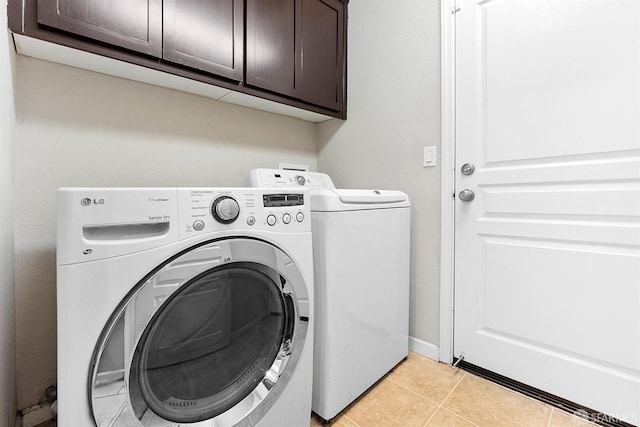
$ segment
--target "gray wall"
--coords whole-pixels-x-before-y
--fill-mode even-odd
[[[14,138],[15,118],[13,89],[14,61],[13,46],[6,30],[7,26],[6,17],[6,1],[0,4],[0,425],[13,426],[16,413],[15,386],[15,345],[14,286],[14,225],[13,208]]]
[[[316,168],[316,129],[314,124],[291,118],[214,101],[210,99],[25,57],[17,56],[17,128],[15,194],[16,285],[18,409],[35,404],[48,386],[56,383],[56,293],[55,270],[56,188],[64,186],[243,186],[247,171],[257,167],[277,167],[279,161],[306,164]]]
[[[328,173],[338,187],[396,189],[406,192],[412,199],[412,215],[410,336],[437,346],[439,338],[440,193],[440,166],[428,168],[422,168],[423,146],[440,146],[440,37],[439,0],[351,0],[349,4],[348,87],[348,118],[346,122],[331,121],[319,125],[318,169]]]
[[[422,146],[439,144],[439,0],[351,0],[349,4],[349,119],[345,122],[334,120],[318,125],[191,95],[20,56],[17,57],[15,176],[15,247],[18,409],[37,403],[47,386],[56,383],[55,225],[55,189],[64,186],[241,186],[248,170],[257,167],[277,167],[278,162],[301,163],[329,173],[340,187],[401,189],[410,195],[412,202],[412,294],[410,332],[419,341],[432,344],[438,343],[439,189],[440,168],[422,168]],[[1,371],[0,385],[13,374],[11,369]],[[12,201],[11,190],[3,188],[0,197]],[[12,336],[9,326],[0,339]],[[2,266],[10,269],[12,264],[4,259]],[[12,295],[10,285],[0,291]],[[3,239],[3,250],[12,246]],[[7,228],[4,216],[0,227]]]

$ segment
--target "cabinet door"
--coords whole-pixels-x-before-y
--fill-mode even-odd
[[[307,102],[339,111],[343,108],[344,96],[345,64],[345,6],[343,2],[338,0],[297,0],[298,4],[297,30],[296,32],[299,43],[300,58],[296,65],[296,80],[300,97]]]
[[[162,0],[112,0],[108,1],[100,0],[38,0],[37,5],[38,23],[51,27],[83,36],[142,53],[158,57],[162,56]]]
[[[247,0],[246,83],[250,85],[302,100],[302,101],[338,111],[343,110],[345,65],[345,4],[339,0]]]
[[[194,68],[239,81],[243,79],[243,55],[244,11],[243,0],[164,0],[164,32],[163,36],[164,46],[163,58],[167,60]]]
[[[296,0],[247,0],[246,23],[246,83],[250,85],[285,95],[295,97],[296,93],[295,78],[296,47],[295,38]]]

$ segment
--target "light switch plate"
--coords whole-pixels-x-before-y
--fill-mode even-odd
[[[437,162],[437,147],[433,146],[428,146],[430,147],[424,147],[424,153],[423,157],[424,161],[423,163],[423,167],[431,167],[436,166]]]

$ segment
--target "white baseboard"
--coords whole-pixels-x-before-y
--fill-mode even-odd
[[[20,411],[16,423],[16,427],[33,427],[48,420],[53,419],[55,415],[51,407],[52,402],[48,401],[31,406]]]
[[[409,337],[409,347],[410,351],[412,351],[434,360],[439,361],[439,347],[435,345],[430,343],[413,337]]]

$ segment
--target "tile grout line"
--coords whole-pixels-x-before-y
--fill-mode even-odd
[[[429,425],[429,424],[433,419],[440,409],[441,407],[442,406],[438,405],[434,412],[431,415],[423,425],[422,427],[425,427]]]
[[[548,418],[547,427],[551,427],[551,423],[553,418],[554,410],[556,410],[552,407]]]
[[[344,417],[355,426],[358,427],[360,427],[360,425],[346,415],[346,413],[342,413],[343,418]]]
[[[442,401],[441,403],[438,403],[433,400],[422,395],[393,380],[390,376],[386,376],[380,383],[385,380],[389,380],[389,381],[423,400],[424,400],[436,406],[435,410],[427,420],[423,426],[426,427],[432,420],[435,416],[437,412],[441,409],[460,418],[474,426],[478,426],[475,423],[444,407],[443,405],[452,394],[462,381],[468,374],[468,373],[458,368],[451,368],[462,372],[462,375]],[[339,413],[357,427],[361,426],[346,415],[346,412],[341,412]],[[457,375],[457,372],[453,373]]]
[[[426,427],[433,418],[438,411],[442,406],[442,404],[437,402],[418,393],[395,381],[391,377],[384,378],[389,381],[416,396],[423,400],[424,400],[436,406],[435,410],[427,420],[422,427]],[[455,384],[442,402],[444,402],[462,380],[466,374],[464,371],[462,378]]]
[[[462,375],[460,379],[456,383],[442,401],[441,403],[437,404],[437,407],[433,414],[431,415],[423,426],[424,427],[428,426],[438,412],[438,411],[442,410],[454,415],[475,426],[476,424],[454,412],[449,410],[443,406],[446,401],[451,395],[466,376],[467,372],[462,371]],[[453,368],[456,369],[460,372],[460,368]],[[435,403],[429,399],[425,399],[431,402]],[[402,387],[402,385],[398,384],[399,385]],[[420,396],[424,399],[424,397]]]
[[[478,426],[476,423],[445,407],[444,408],[444,404],[454,392],[466,376],[469,375],[466,371],[462,371],[463,374],[459,381],[455,384],[451,390],[447,395],[440,405],[439,409],[441,409],[458,417],[465,421],[474,426]],[[458,369],[460,372],[460,368],[455,368]]]
[[[459,385],[468,374],[467,372],[463,371],[462,370],[463,374],[458,382],[453,386],[451,390],[443,400],[440,406],[443,406],[444,404],[454,392]]]
[[[552,427],[552,423],[553,415],[555,410],[562,410],[554,407],[545,402],[541,401],[516,390],[511,389],[503,385],[486,379],[476,375],[472,373],[466,372],[466,374],[480,379],[496,386],[512,394],[518,395],[520,397],[524,399],[534,403],[544,408],[550,409],[547,422],[545,427]],[[444,409],[469,422],[474,425],[478,425],[454,412],[443,407]],[[446,401],[450,396],[454,392],[452,391],[445,400]],[[458,383],[455,388],[459,385],[462,379]]]
[[[554,406],[526,394],[521,391],[512,389],[504,385],[487,379],[476,375],[472,373],[469,375],[473,375],[490,383],[497,386],[502,389],[516,395],[518,395],[523,398],[543,407],[550,409],[549,419],[546,427],[551,427],[551,422],[554,410],[557,409]]]
[[[424,396],[418,392],[411,389],[390,377],[385,378],[395,385],[415,396],[435,406],[435,409],[422,426],[427,427],[432,423],[438,412],[442,410],[455,417],[459,418],[472,426],[478,427],[478,424],[470,420],[451,409],[447,408],[445,404],[455,392],[465,378],[469,375],[475,376],[465,371],[458,369],[458,372],[452,372],[452,376],[457,375],[459,371],[463,371],[461,377],[452,387],[445,397],[441,401],[441,403],[437,403],[434,399]],[[555,411],[566,412],[526,395],[498,384],[487,381],[511,393],[517,394],[544,407],[546,407],[550,410],[547,416],[547,422],[541,425],[548,427],[552,427]],[[355,427],[361,427],[359,424],[349,417],[343,412],[341,412],[348,422]],[[479,378],[485,381],[487,379]]]
[[[441,405],[434,401],[414,391],[395,381],[392,378],[388,377],[386,379],[405,390],[406,391],[416,396],[421,399],[426,401],[436,406],[436,408],[434,412],[428,418],[424,425],[421,427],[426,427],[428,424],[432,419],[440,408]]]
[[[453,415],[458,418],[459,418],[472,425],[472,426],[479,427],[476,423],[452,411],[444,407],[441,407],[440,409]]]
[[[420,394],[415,391],[410,389],[399,383],[395,381],[390,378],[387,378],[387,380],[409,392],[422,399],[438,407],[440,406],[440,404]]]

